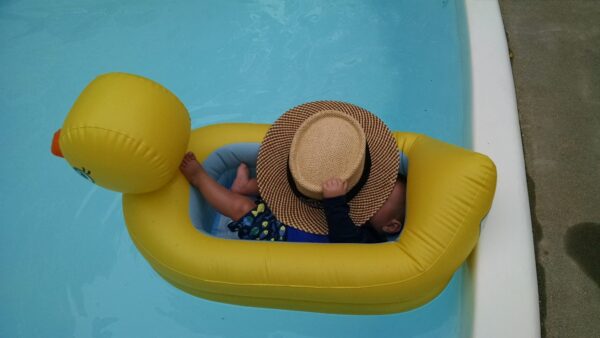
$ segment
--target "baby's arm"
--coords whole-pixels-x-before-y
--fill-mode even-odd
[[[323,204],[329,231],[328,237],[330,242],[335,243],[376,243],[384,240],[378,236],[371,226],[365,225],[359,227],[355,225],[349,215],[350,209],[346,199],[347,187],[347,183],[337,178],[331,178],[323,183]]]
[[[349,207],[345,199],[345,195],[347,191],[347,182],[337,178],[331,178],[322,183],[323,191],[323,204],[329,231],[328,236],[331,243],[355,243],[362,242],[362,228],[356,227],[349,215]]]

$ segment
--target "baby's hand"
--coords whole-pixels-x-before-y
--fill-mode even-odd
[[[329,179],[324,181],[322,185],[323,193],[323,198],[332,198],[341,196],[346,194],[348,185],[346,181],[340,179],[335,177]]]

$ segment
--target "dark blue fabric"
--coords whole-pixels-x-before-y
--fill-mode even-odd
[[[276,219],[273,215],[271,211],[261,198],[255,202],[257,206],[240,219],[229,223],[228,226],[229,230],[236,233],[240,239],[253,240],[283,241],[294,242],[308,242],[325,243],[329,242],[327,235],[318,235],[305,232],[288,226]]]
[[[329,243],[328,235],[320,235],[308,233],[288,226],[287,235],[287,242],[308,242],[325,243]]]
[[[329,235],[321,235],[313,234],[296,229],[285,224],[276,219],[264,201],[259,198],[256,202],[256,207],[240,219],[227,224],[230,231],[237,233],[239,239],[252,240],[283,241],[294,242],[337,243],[375,243],[384,242],[388,239],[380,235],[368,223],[358,228],[349,217],[349,208],[344,196],[327,199],[322,200],[329,229]]]
[[[360,227],[355,225],[349,215],[349,208],[344,195],[338,197],[323,199],[323,204],[327,222],[329,229],[329,241],[332,243],[378,243],[387,241],[387,238],[377,233],[373,227],[368,222]]]

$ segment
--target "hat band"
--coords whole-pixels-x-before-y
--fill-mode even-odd
[[[346,201],[348,202],[352,200],[360,191],[367,181],[369,177],[371,165],[371,158],[369,149],[368,144],[366,144],[364,165],[362,174],[360,178],[356,184],[346,194]],[[299,191],[293,178],[288,161],[288,163],[286,167],[287,171],[287,179],[292,191],[297,198],[301,201],[311,207],[319,209],[323,209],[322,201],[308,197]]]

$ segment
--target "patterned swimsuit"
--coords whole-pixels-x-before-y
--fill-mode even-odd
[[[233,232],[237,232],[239,239],[249,240],[287,241],[288,226],[276,219],[264,201],[260,197],[255,201],[256,207],[240,219],[229,223],[228,226],[229,230]]]

